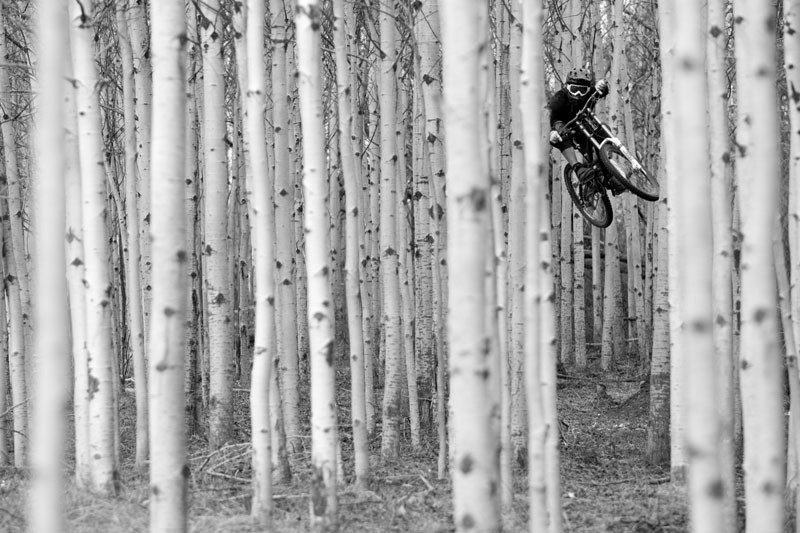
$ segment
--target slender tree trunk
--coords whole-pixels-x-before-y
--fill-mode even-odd
[[[78,149],[79,135],[77,126],[76,95],[74,87],[70,84],[66,85],[62,82],[64,90],[65,136],[65,151],[66,163],[65,176],[66,198],[66,227],[64,238],[66,245],[67,279],[69,295],[74,382],[73,399],[75,443],[75,477],[77,486],[83,489],[90,487],[90,466],[91,462],[89,446],[88,372],[86,288],[83,282],[85,278],[85,264],[82,213],[81,173]],[[66,58],[67,68],[71,68],[71,60]],[[65,51],[69,56],[69,47]]]
[[[345,192],[346,210],[346,255],[345,274],[349,344],[349,360],[351,375],[351,409],[356,485],[365,490],[369,481],[369,453],[366,426],[366,404],[364,376],[364,348],[362,322],[362,306],[359,275],[359,256],[358,235],[362,228],[358,206],[359,194],[356,172],[356,162],[353,144],[353,117],[349,71],[352,67],[348,59],[352,35],[348,30],[348,18],[354,24],[352,8],[346,11],[344,0],[335,0],[333,4],[337,81],[338,94],[339,136]]]
[[[448,264],[459,266],[449,276],[448,343],[450,350],[450,385],[452,412],[451,427],[452,442],[454,519],[457,531],[500,531],[499,497],[496,491],[499,471],[499,439],[492,418],[497,405],[490,400],[493,362],[489,359],[498,356],[490,351],[489,331],[484,321],[485,307],[484,265],[488,252],[486,234],[490,223],[488,205],[491,183],[482,170],[478,95],[481,55],[488,52],[486,46],[475,46],[475,37],[480,34],[481,4],[477,2],[466,4],[457,0],[442,0],[444,116],[449,137],[446,150],[450,176],[458,177],[448,181],[447,211],[448,237]]]
[[[35,131],[33,152],[40,155],[34,164],[37,183],[35,209],[36,277],[35,323],[42,326],[35,331],[35,352],[38,356],[35,405],[33,414],[31,454],[32,478],[29,500],[30,531],[41,533],[60,533],[64,526],[64,516],[62,466],[66,428],[63,411],[68,399],[69,347],[69,324],[67,294],[65,248],[63,242],[65,230],[65,156],[63,99],[62,95],[67,41],[65,4],[56,1],[38,4],[37,110],[34,122]],[[5,367],[0,376],[5,389]]]
[[[520,101],[525,150],[526,195],[524,204],[512,194],[511,202],[524,205],[527,231],[525,235],[526,248],[525,293],[524,303],[525,335],[525,376],[528,422],[528,487],[530,507],[530,531],[536,533],[548,532],[548,523],[555,517],[548,517],[548,498],[549,494],[545,445],[549,429],[545,417],[543,375],[545,350],[543,325],[546,302],[541,298],[546,294],[554,296],[541,280],[544,276],[543,263],[550,267],[550,246],[540,246],[543,228],[549,234],[550,220],[542,195],[546,189],[545,163],[548,159],[542,140],[544,136],[541,119],[535,111],[543,106],[545,98],[543,83],[544,65],[543,61],[542,10],[539,5],[526,4],[523,11],[523,24]],[[562,304],[562,326],[572,327],[572,321],[564,317]],[[562,241],[569,249],[569,241]],[[567,291],[562,284],[562,294]],[[562,342],[562,349],[569,343]]]
[[[306,265],[308,276],[308,311],[311,375],[311,400],[312,468],[310,509],[312,530],[318,532],[337,531],[336,460],[337,426],[335,401],[334,337],[331,299],[329,253],[330,242],[328,218],[326,211],[327,197],[325,151],[325,136],[323,126],[320,31],[322,27],[321,5],[316,0],[299,0],[295,20],[297,36],[300,108],[304,145],[304,159],[303,182],[306,249]]]
[[[679,483],[684,483],[687,459],[684,438],[685,427],[683,413],[684,409],[684,380],[681,324],[682,320],[678,297],[679,287],[678,283],[677,214],[674,200],[667,197],[668,283],[670,330],[669,334],[670,350],[670,409],[672,414],[670,418],[670,456],[672,481]],[[674,194],[678,189],[676,184],[678,156],[675,149],[677,139],[673,138],[675,130],[671,123],[674,119],[673,114],[674,107],[673,84],[675,61],[674,13],[672,2],[659,3],[660,54],[662,67],[662,125],[664,149],[664,162],[667,190]]]
[[[722,500],[724,528],[728,532],[737,528],[737,503],[735,489],[735,455],[734,420],[736,389],[735,384],[736,365],[733,350],[733,330],[732,284],[733,256],[731,204],[732,195],[731,186],[732,175],[729,155],[729,114],[727,93],[728,87],[726,58],[727,54],[726,0],[713,0],[708,2],[706,42],[709,102],[709,142],[711,211],[712,215],[713,270],[712,275],[714,360],[716,365],[719,429],[719,444],[717,453],[724,490]]]
[[[778,109],[776,100],[763,97],[773,92],[776,81],[774,57],[776,16],[774,3],[766,0],[735,0],[734,7],[737,23],[736,50],[739,105],[737,143],[743,147],[737,167],[739,181],[742,235],[741,268],[742,297],[741,306],[741,387],[745,442],[744,457],[747,532],[769,533],[783,531],[784,513],[783,494],[785,461],[783,407],[783,390],[774,384],[780,383],[783,368],[778,341],[774,263],[771,247],[774,214],[777,210],[780,169]]]
[[[152,89],[151,45],[148,30],[146,0],[127,0],[127,9],[128,25],[134,65],[136,138],[137,142],[136,160],[138,170],[139,200],[138,207],[139,227],[141,238],[141,256],[138,260],[142,281],[141,285],[142,311],[144,322],[144,347],[148,348],[149,322],[152,293],[151,285],[152,267],[150,234],[151,216],[151,193]],[[196,16],[188,19],[193,26],[196,21]]]
[[[509,353],[511,380],[512,408],[511,417],[512,445],[515,458],[519,464],[524,464],[527,459],[526,454],[527,417],[524,384],[524,310],[525,234],[525,207],[523,202],[510,200],[508,204],[509,215],[508,230],[508,248],[510,272],[510,340]],[[522,13],[519,2],[512,2],[509,62],[511,121],[511,154],[510,199],[525,198],[524,155],[522,149],[524,145],[520,111],[520,75],[522,30],[520,22]]]
[[[0,58],[7,63],[0,70],[0,111],[4,117],[0,123],[7,190],[6,200],[10,219],[10,238],[11,248],[16,265],[22,310],[25,372],[28,380],[32,380],[33,360],[31,338],[31,299],[23,223],[25,217],[23,199],[24,194],[18,159],[15,129],[15,125],[20,123],[19,119],[12,119],[18,113],[13,102],[9,72],[12,61],[9,54],[5,32],[0,32]],[[0,11],[0,27],[8,28],[7,14],[8,6],[1,6]]]
[[[712,239],[708,145],[708,89],[705,71],[705,37],[703,33],[703,6],[690,0],[676,2],[676,11],[681,13],[681,24],[676,27],[676,45],[675,98],[682,103],[675,110],[674,138],[679,139],[678,188],[675,196],[678,218],[678,246],[682,253],[679,265],[680,306],[687,326],[682,332],[684,353],[686,358],[684,400],[686,407],[686,445],[692,452],[688,458],[688,490],[692,531],[724,531],[722,490],[713,491],[708,488],[721,485],[721,472],[718,457],[718,446],[720,438],[715,365],[712,329]]]
[[[249,141],[248,151],[251,171],[247,178],[249,199],[255,290],[255,326],[253,364],[250,389],[251,418],[253,454],[252,461],[253,492],[251,514],[261,526],[269,529],[272,524],[272,443],[269,398],[271,380],[275,327],[274,287],[275,271],[273,234],[275,229],[271,211],[272,195],[264,116],[266,101],[267,72],[263,58],[267,53],[264,39],[266,7],[264,2],[256,0],[247,2],[246,29],[246,60],[247,90],[242,92],[246,97],[246,137]]]
[[[294,205],[294,175],[290,171],[289,161],[292,154],[289,145],[290,128],[288,111],[287,74],[286,58],[288,46],[286,30],[289,24],[287,17],[288,9],[283,0],[271,0],[270,5],[272,47],[272,96],[273,104],[274,154],[275,175],[274,186],[275,222],[277,245],[275,258],[278,310],[277,316],[281,390],[283,399],[284,423],[288,439],[287,445],[292,452],[299,451],[301,429],[298,409],[300,396],[297,333],[297,308],[295,292],[297,288],[294,279],[296,271],[296,262],[294,258],[294,246],[292,212]]]
[[[143,320],[140,280],[140,248],[139,215],[136,186],[136,159],[137,155],[133,58],[123,3],[119,3],[116,9],[116,17],[119,34],[119,44],[122,67],[122,73],[125,144],[125,197],[128,257],[126,271],[128,315],[131,347],[131,356],[133,360],[136,403],[136,449],[135,464],[138,469],[144,469],[149,453],[147,389],[147,364],[145,360]]]
[[[381,448],[384,459],[394,459],[399,455],[401,408],[401,393],[403,381],[402,368],[402,343],[400,323],[400,294],[398,270],[399,266],[399,248],[397,236],[397,218],[398,206],[396,185],[397,163],[397,149],[395,137],[396,125],[396,84],[395,67],[396,51],[394,6],[392,2],[382,1],[380,5],[381,61],[379,65],[380,149],[380,267],[382,298],[382,332],[385,338],[385,366]]]
[[[103,165],[103,145],[98,90],[99,86],[95,63],[93,4],[84,5],[74,2],[71,6],[70,34],[72,47],[78,117],[79,144],[82,180],[82,192],[87,298],[87,325],[89,429],[89,445],[91,452],[91,489],[99,494],[110,495],[116,492],[117,476],[115,422],[114,375],[111,333],[111,306],[109,300],[111,288],[108,260],[110,251],[107,225],[106,186],[107,177]]]
[[[233,369],[232,341],[231,274],[228,270],[227,216],[228,184],[225,137],[226,133],[224,71],[222,51],[222,20],[219,15],[220,5],[219,0],[211,0],[200,5],[201,16],[208,22],[200,26],[201,46],[203,57],[204,103],[203,128],[203,142],[205,163],[204,184],[204,274],[207,311],[210,366],[209,430],[209,447],[217,450],[233,437],[233,405],[232,401]]]
[[[152,307],[155,319],[151,321],[150,348],[150,434],[152,438],[150,517],[150,532],[187,531],[188,478],[190,474],[186,456],[186,439],[184,427],[184,380],[185,328],[188,256],[185,226],[184,187],[186,106],[185,45],[186,25],[183,2],[177,0],[170,2],[160,2],[157,11],[152,12],[153,44],[153,141],[154,147],[152,164],[153,186],[152,250],[153,270],[153,292]]]

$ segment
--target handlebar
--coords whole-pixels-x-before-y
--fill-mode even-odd
[[[599,94],[596,88],[592,87],[592,92],[582,109],[576,113],[575,117],[563,125],[563,130],[569,129],[589,108],[592,103],[597,99]]]

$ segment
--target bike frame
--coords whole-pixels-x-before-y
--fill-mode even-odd
[[[633,155],[628,150],[612,131],[608,125],[600,121],[592,111],[590,107],[597,98],[597,92],[595,91],[583,107],[572,120],[565,124],[564,129],[576,128],[586,137],[598,152],[599,152],[604,144],[610,143],[619,149],[622,154],[630,161],[634,171],[644,171],[643,167]]]

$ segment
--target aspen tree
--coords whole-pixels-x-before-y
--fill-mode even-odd
[[[672,481],[680,483],[684,483],[687,458],[685,443],[684,402],[684,383],[682,337],[682,320],[679,299],[678,263],[679,251],[677,244],[677,213],[674,199],[667,198],[667,214],[669,319],[670,403],[670,456]],[[673,4],[669,2],[659,2],[659,16],[660,52],[662,70],[662,96],[661,113],[664,149],[664,162],[667,190],[674,192],[678,190],[676,183],[678,156],[674,134],[677,130],[672,126],[674,106],[676,102],[673,93],[674,89],[675,53],[675,17]]]
[[[427,151],[430,160],[431,192],[431,225],[435,260],[432,273],[434,289],[433,293],[433,324],[436,359],[436,400],[437,432],[439,440],[438,475],[442,479],[446,465],[447,430],[445,420],[445,378],[444,373],[446,364],[444,350],[446,297],[448,280],[446,257],[447,228],[444,208],[446,172],[445,150],[446,128],[443,121],[442,100],[441,56],[438,39],[440,32],[438,0],[422,0],[420,7],[420,23],[415,25],[415,35],[420,57],[419,72],[425,117],[425,135]]]
[[[523,26],[520,99],[525,148],[526,197],[524,205],[527,230],[525,256],[527,267],[525,271],[525,374],[525,389],[527,400],[528,426],[528,484],[530,512],[530,531],[537,533],[548,531],[548,511],[547,504],[548,492],[546,472],[545,443],[547,431],[544,412],[542,383],[543,355],[541,314],[545,305],[541,292],[543,285],[539,279],[543,274],[540,266],[543,261],[550,263],[548,256],[541,257],[542,249],[539,245],[541,220],[546,220],[546,232],[550,230],[549,216],[543,217],[544,170],[548,157],[544,150],[542,141],[543,135],[542,122],[536,111],[544,106],[543,67],[542,9],[539,4],[528,3],[523,10]],[[562,324],[571,322],[562,315]],[[561,242],[568,248],[569,242]]]
[[[794,334],[794,327],[792,323],[789,274],[786,267],[787,261],[786,252],[783,242],[783,234],[780,214],[776,214],[774,227],[776,231],[773,236],[773,248],[781,323],[784,337],[787,378],[789,393],[789,416],[787,445],[787,485],[790,490],[786,500],[790,497],[796,513],[800,502],[797,487],[797,460],[800,441],[799,429],[796,418],[800,408],[800,376],[797,365],[797,346]]]
[[[712,0],[708,2],[706,41],[709,103],[709,134],[710,185],[712,224],[712,282],[713,328],[712,333],[716,366],[719,427],[718,455],[723,486],[723,516],[728,532],[737,528],[736,519],[734,413],[736,392],[735,387],[732,324],[733,320],[732,295],[733,245],[731,231],[731,173],[729,152],[728,97],[728,86],[726,57],[727,49],[726,0]]]
[[[2,118],[0,125],[0,134],[2,135],[3,159],[7,189],[6,201],[10,218],[10,244],[16,265],[22,310],[24,342],[24,358],[27,378],[31,379],[32,364],[31,323],[31,299],[25,238],[23,226],[24,212],[25,208],[23,202],[24,189],[21,179],[16,143],[15,126],[19,121],[12,118],[16,113],[12,97],[9,71],[12,61],[9,56],[6,33],[0,31],[0,56],[6,64],[0,69],[0,111]],[[4,4],[0,9],[0,27],[4,28],[8,25],[6,12],[9,8]]]
[[[654,312],[650,369],[650,388],[646,454],[647,462],[652,465],[668,465],[670,460],[670,343],[668,266],[667,219],[667,188],[662,186],[660,190],[662,197],[656,205],[657,223],[657,230],[662,237],[658,239],[658,245],[654,252],[657,258],[655,267],[656,275],[653,303]],[[665,164],[659,166],[658,183],[665,183]],[[664,153],[665,139],[669,132],[665,131],[661,138],[662,153]]]
[[[510,280],[510,303],[509,312],[510,324],[509,353],[512,403],[511,424],[513,453],[518,462],[525,462],[526,421],[527,417],[524,384],[524,289],[525,255],[525,205],[519,199],[525,198],[525,187],[522,122],[520,112],[520,76],[522,29],[520,21],[522,15],[520,2],[512,1],[511,8],[509,66],[511,118],[511,166],[509,187],[508,218],[508,245]]]
[[[774,3],[764,0],[735,1],[733,6],[736,17],[736,51],[738,102],[737,142],[742,148],[737,166],[742,235],[741,262],[741,368],[740,372],[745,443],[744,458],[746,514],[747,531],[769,533],[783,530],[783,499],[785,452],[784,446],[783,391],[774,385],[780,382],[783,368],[778,341],[774,263],[771,247],[774,214],[777,209],[777,198],[780,173],[778,109],[776,98],[764,97],[773,93],[776,81],[774,58],[776,13]]]
[[[67,404],[69,336],[65,249],[63,242],[65,226],[65,158],[63,98],[64,49],[67,42],[66,21],[66,6],[58,1],[39,3],[37,26],[37,107],[34,120],[34,153],[39,154],[34,164],[37,180],[35,209],[36,265],[34,282],[37,287],[35,305],[35,325],[47,325],[34,331],[35,351],[38,357],[36,368],[36,399],[33,413],[31,455],[32,474],[29,501],[29,528],[38,533],[61,533],[64,525],[62,495],[63,491],[62,466],[66,428],[64,411]],[[0,379],[5,380],[5,371]]]
[[[400,433],[402,373],[402,353],[400,319],[400,294],[398,270],[397,213],[397,194],[396,185],[397,163],[397,148],[395,139],[396,95],[395,63],[396,53],[394,10],[393,2],[382,1],[380,5],[381,60],[379,64],[380,153],[380,270],[382,297],[382,330],[385,346],[385,367],[381,449],[383,457],[389,459],[397,457],[399,453]]]
[[[361,488],[366,488],[369,480],[369,453],[366,428],[366,402],[364,380],[364,350],[362,320],[362,305],[359,278],[359,267],[360,257],[357,234],[361,231],[361,219],[358,207],[359,195],[356,173],[356,162],[353,144],[353,112],[351,103],[350,66],[348,58],[350,47],[348,20],[354,25],[352,8],[347,18],[344,0],[334,0],[333,8],[339,123],[339,136],[346,205],[346,257],[345,274],[349,347],[349,361],[351,373],[351,409],[356,485]]]
[[[222,20],[219,14],[221,8],[219,0],[212,0],[200,4],[200,14],[206,21],[200,31],[203,66],[204,103],[203,109],[204,187],[204,273],[206,300],[208,315],[208,337],[210,362],[209,403],[209,446],[215,450],[229,441],[233,432],[233,405],[232,401],[233,367],[232,351],[233,339],[231,324],[231,274],[228,270],[227,214],[228,184],[225,136],[226,136],[224,70],[222,51]]]
[[[498,109],[498,89],[496,81],[495,57],[484,53],[482,67],[486,72],[481,81],[486,84],[482,119],[485,132],[486,153],[488,157],[487,167],[491,180],[491,234],[493,249],[491,257],[492,267],[490,271],[493,276],[488,283],[487,297],[493,294],[495,299],[487,301],[490,310],[492,349],[498,354],[495,369],[498,374],[495,382],[499,389],[499,418],[500,452],[500,498],[504,528],[513,517],[512,508],[514,487],[513,478],[510,416],[511,408],[508,342],[507,284],[508,266],[505,238],[504,210],[502,200],[502,185],[500,177],[499,144],[497,121]]]
[[[686,407],[686,446],[693,451],[688,458],[688,490],[690,506],[690,523],[693,531],[724,531],[722,490],[710,490],[721,485],[720,466],[718,460],[719,425],[712,327],[712,239],[707,121],[708,107],[708,89],[706,75],[705,38],[702,27],[704,15],[702,6],[690,0],[683,0],[674,6],[682,15],[681,24],[676,26],[675,71],[675,97],[681,104],[675,107],[674,138],[680,139],[674,148],[679,150],[677,192],[674,203],[677,209],[679,248],[682,253],[679,264],[680,287],[679,300],[686,326],[683,331],[683,346],[686,357],[684,399]]]
[[[308,311],[311,375],[312,474],[310,508],[312,530],[320,532],[335,531],[337,527],[336,460],[337,426],[335,400],[334,338],[330,281],[329,248],[330,237],[326,209],[327,197],[325,153],[325,139],[323,123],[320,31],[322,27],[322,13],[320,4],[314,0],[298,0],[295,22],[297,38],[299,103],[304,144],[303,155],[303,178],[305,247],[308,285]]]
[[[75,478],[77,486],[83,489],[90,486],[90,453],[88,444],[89,432],[88,393],[88,357],[86,337],[87,320],[86,307],[87,303],[86,288],[83,282],[85,278],[85,263],[83,237],[81,181],[81,173],[78,146],[79,142],[75,96],[75,89],[71,84],[65,85],[62,81],[64,91],[65,161],[66,226],[64,236],[66,247],[67,278],[71,325],[70,329],[74,379],[73,386],[73,400],[75,447]],[[67,68],[71,70],[71,61],[69,47],[65,46]]]
[[[450,350],[451,435],[452,439],[454,519],[457,531],[500,531],[499,503],[497,492],[499,439],[492,420],[496,403],[489,401],[493,366],[488,330],[484,320],[485,307],[484,266],[488,251],[486,235],[488,229],[490,184],[487,173],[482,172],[478,92],[481,54],[488,53],[486,43],[478,41],[481,3],[465,3],[454,0],[442,0],[444,116],[449,137],[446,146],[449,175],[457,178],[448,181],[447,209],[448,239],[448,264],[460,266],[449,273],[448,343]]]
[[[800,125],[800,0],[785,0],[783,4],[784,14],[783,40],[784,44],[784,69],[788,91],[791,99],[788,104],[790,128],[789,142],[790,146],[788,172],[790,193],[788,226],[790,255],[791,309],[793,317],[800,317],[800,250],[798,222],[800,218],[800,193],[798,192],[800,180],[800,130],[796,127]],[[794,338],[800,341],[800,320],[793,320]]]
[[[141,273],[141,293],[145,335],[144,346],[148,346],[147,338],[152,294],[150,283],[151,279],[150,228],[151,216],[151,167],[152,111],[151,107],[152,95],[152,68],[150,62],[151,51],[147,20],[147,0],[127,0],[127,22],[134,65],[135,103],[136,135],[137,145],[136,161],[138,170],[139,212],[140,245],[141,258],[137,259]],[[194,25],[197,17],[188,19]]]
[[[0,406],[0,412],[6,413],[9,406],[8,400],[11,392],[9,387],[8,378],[9,374],[8,359],[8,328],[0,328],[0,355],[0,374]],[[6,415],[0,417],[0,466],[8,466],[12,464],[13,459],[9,450],[9,444],[10,438],[13,432],[13,425],[9,423],[9,417]],[[7,324],[6,311],[5,302],[0,307],[0,324]],[[2,265],[0,262],[0,269]]]
[[[426,31],[430,32],[427,37],[432,38],[423,7],[427,7],[425,1],[414,4],[416,10],[414,21],[415,55],[414,69],[416,73],[413,94],[414,138],[412,151],[414,155],[413,177],[414,183],[413,205],[414,237],[414,277],[416,289],[414,293],[415,305],[415,344],[418,394],[420,401],[422,431],[433,427],[433,404],[435,369],[435,355],[433,317],[433,275],[434,261],[433,236],[431,231],[432,179],[430,175],[430,157],[427,151],[425,109],[422,93],[422,80],[419,37]]]
[[[135,460],[137,468],[143,469],[149,453],[148,448],[147,364],[145,360],[143,315],[140,282],[140,270],[139,266],[140,250],[139,215],[136,186],[136,132],[133,55],[128,35],[127,22],[123,3],[118,3],[116,9],[116,18],[118,30],[118,42],[122,67],[123,104],[125,144],[125,199],[128,255],[126,273],[127,287],[131,296],[127,297],[131,352],[133,361],[136,403],[136,456]]]
[[[247,2],[246,49],[247,86],[246,97],[246,122],[251,172],[247,177],[250,200],[250,219],[253,253],[253,264],[255,287],[255,336],[250,398],[253,454],[253,493],[251,514],[264,527],[271,527],[273,505],[272,501],[271,456],[271,428],[269,402],[269,387],[277,380],[271,380],[275,330],[274,287],[274,224],[271,211],[271,179],[267,150],[264,111],[266,104],[267,73],[263,58],[267,54],[264,39],[266,8],[264,1],[255,0]]]
[[[184,370],[187,269],[188,258],[185,225],[184,191],[186,86],[185,67],[186,25],[183,2],[160,2],[158,10],[152,12],[153,44],[153,150],[152,157],[153,194],[152,247],[153,271],[153,313],[156,318],[150,322],[150,430],[152,455],[150,465],[150,532],[186,531],[189,466],[186,457],[186,440],[184,428]]]
[[[2,223],[3,243],[5,244],[3,256],[4,266],[3,271],[5,275],[4,282],[8,308],[8,346],[9,374],[11,389],[11,400],[13,408],[13,432],[14,466],[18,468],[26,466],[27,462],[28,446],[27,442],[28,432],[28,391],[31,386],[27,381],[25,369],[22,312],[22,308],[19,284],[16,272],[16,263],[8,245],[10,241],[10,223],[6,217]],[[0,214],[6,215],[7,207],[3,205],[0,209]]]
[[[83,5],[75,1],[71,6],[70,32],[78,114],[79,148],[82,182],[82,191],[87,307],[87,342],[89,379],[89,445],[91,453],[91,489],[99,494],[110,495],[116,492],[116,440],[114,420],[115,402],[113,383],[114,379],[111,328],[110,284],[108,230],[106,223],[108,214],[105,202],[107,177],[104,170],[102,135],[98,90],[99,86],[95,63],[93,3]]]
[[[293,174],[290,170],[290,158],[292,154],[289,148],[290,130],[287,85],[287,52],[289,48],[287,33],[289,9],[282,0],[270,0],[272,56],[271,70],[272,96],[272,119],[274,134],[274,203],[276,238],[275,265],[277,288],[277,300],[278,348],[280,356],[280,377],[285,430],[288,436],[288,447],[293,452],[299,451],[301,429],[298,409],[300,391],[297,334],[297,314],[294,247],[292,212],[294,207],[294,192]]]

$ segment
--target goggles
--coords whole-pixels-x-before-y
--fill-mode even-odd
[[[583,97],[587,95],[591,89],[590,85],[579,84],[571,83],[566,83],[566,89],[569,94],[574,97]]]

